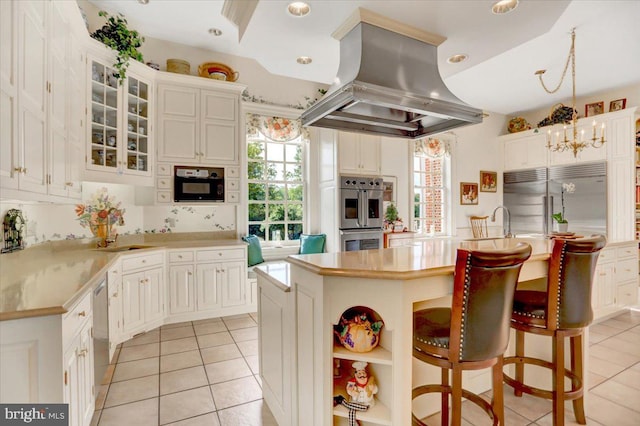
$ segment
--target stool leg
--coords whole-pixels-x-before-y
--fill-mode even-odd
[[[448,426],[449,422],[449,392],[444,392],[444,390],[441,394],[441,426]],[[449,370],[446,368],[441,368],[441,382],[444,388],[448,390],[449,382]]]
[[[494,412],[498,418],[499,425],[504,425],[504,407],[503,384],[503,356],[499,356],[496,364],[492,368],[492,384],[493,390],[492,407]]]
[[[524,357],[524,351],[525,335],[524,331],[520,330],[516,330],[516,357]],[[515,380],[520,383],[524,383],[524,363],[515,363]],[[514,395],[518,397],[522,397],[522,391],[514,387]]]
[[[552,345],[553,349],[552,359],[554,364],[553,369],[552,391],[553,395],[553,426],[564,426],[564,379],[565,375],[564,360],[564,334],[560,331],[556,331],[553,337],[553,341]]]
[[[583,356],[582,345],[583,343],[582,334],[577,336],[571,337],[571,370],[580,381],[580,385],[577,380],[572,380],[572,390],[577,390],[580,386],[584,386],[583,369]],[[573,405],[574,413],[576,420],[580,424],[586,424],[586,420],[584,408],[584,395],[579,398],[572,401]]]
[[[452,419],[451,426],[461,426],[461,416],[462,394],[462,368],[458,365],[453,364],[452,373]]]

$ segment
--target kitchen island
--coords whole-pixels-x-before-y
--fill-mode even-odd
[[[504,249],[523,241],[532,245],[533,255],[523,266],[520,276],[520,286],[538,286],[544,282],[551,244],[547,239],[515,239],[469,240],[435,239],[416,242],[413,246],[376,250],[290,256],[287,263],[256,268],[258,279],[259,345],[264,398],[280,425],[299,424],[328,425],[345,423],[349,412],[342,406],[332,407],[333,396],[344,393],[344,381],[354,373],[350,365],[355,361],[367,361],[369,373],[375,377],[379,388],[375,406],[356,415],[365,424],[396,425],[411,424],[411,383],[439,382],[439,370],[415,364],[412,357],[412,311],[432,306],[450,306],[456,251],[458,247],[473,249]],[[351,352],[339,345],[334,338],[334,327],[346,311],[357,306],[366,307],[384,322],[379,345],[373,351],[365,353]],[[489,375],[482,373],[465,380],[465,387],[478,393],[490,388]],[[413,408],[419,418],[437,410],[439,401],[426,401]]]

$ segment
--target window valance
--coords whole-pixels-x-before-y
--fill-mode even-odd
[[[301,136],[305,139],[309,139],[307,129],[303,128],[300,120],[281,117],[269,116],[263,116],[256,114],[247,114],[247,119],[246,123],[248,135],[254,135],[259,132],[272,141],[285,142],[291,141]]]
[[[453,142],[455,142],[456,136],[452,133],[446,133],[423,139],[414,140],[414,155],[432,158],[440,158],[444,156],[450,157],[451,153],[451,146]]]

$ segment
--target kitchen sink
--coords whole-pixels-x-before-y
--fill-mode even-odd
[[[104,248],[100,248],[96,250],[102,251],[111,252],[120,252],[138,250],[144,249],[157,248],[156,246],[142,245],[126,245],[122,246],[110,247]]]

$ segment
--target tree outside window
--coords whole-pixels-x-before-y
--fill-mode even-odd
[[[304,147],[301,134],[291,140],[279,141],[268,138],[260,131],[249,131],[247,139],[248,185],[248,233],[253,234],[266,241],[277,241],[298,240],[304,229],[304,208],[303,151]]]

